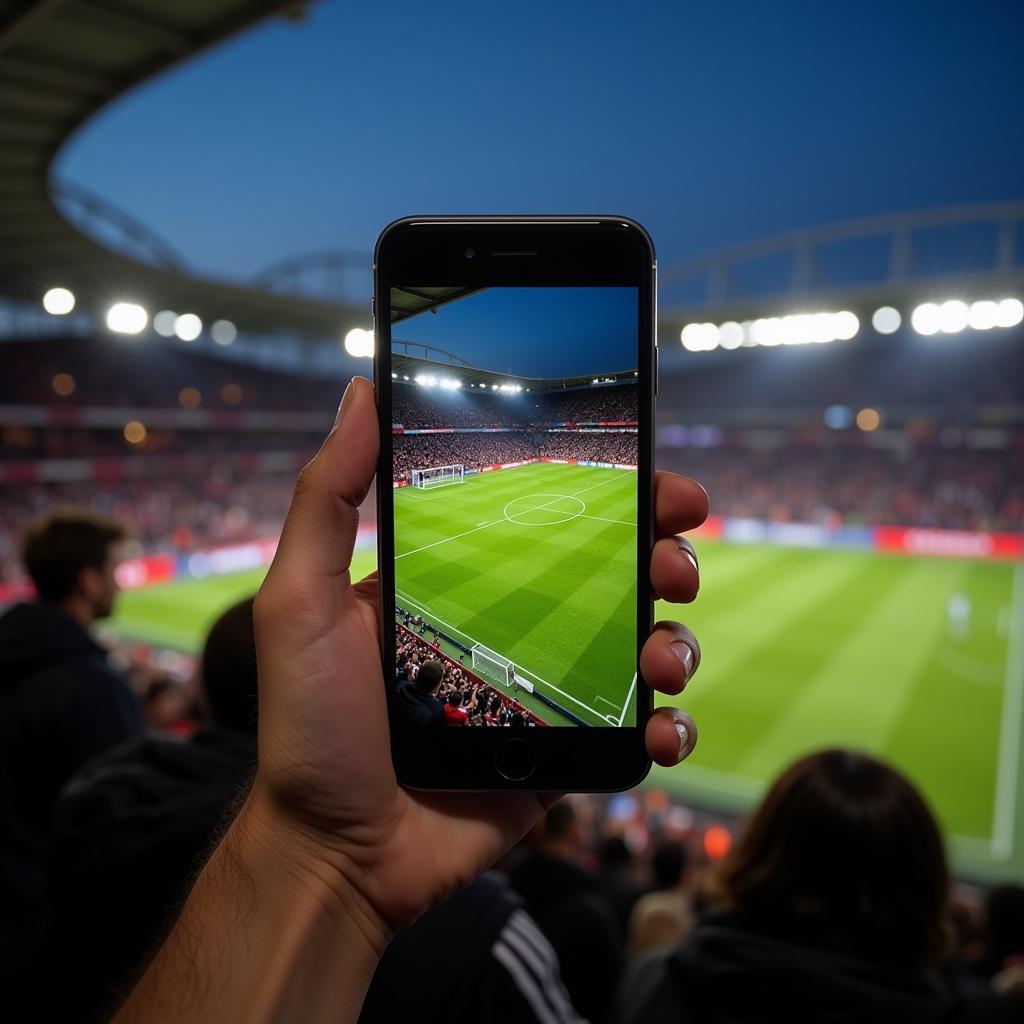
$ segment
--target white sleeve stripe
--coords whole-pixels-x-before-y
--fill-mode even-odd
[[[492,954],[506,969],[541,1024],[564,1024],[564,1019],[557,1015],[554,1010],[546,1001],[530,973],[505,943],[499,939],[492,948]]]
[[[517,951],[530,967],[544,988],[549,1001],[560,1010],[567,1020],[580,1021],[561,979],[557,955],[547,939],[525,911],[517,909],[509,919],[499,937]]]

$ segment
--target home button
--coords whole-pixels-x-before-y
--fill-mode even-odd
[[[495,754],[495,767],[499,774],[509,781],[517,782],[526,780],[532,775],[536,767],[536,754],[532,745],[523,739],[510,739],[501,743]]]

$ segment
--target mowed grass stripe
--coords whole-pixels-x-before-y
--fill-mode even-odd
[[[903,619],[907,633],[917,638],[930,631],[930,639],[922,662],[910,682],[910,692],[903,715],[881,739],[880,753],[897,763],[921,784],[945,827],[963,836],[987,838],[992,834],[997,751],[993,739],[999,732],[1003,697],[1002,683],[1008,651],[1006,637],[999,632],[1000,616],[1010,598],[1006,589],[1007,566],[987,564],[955,563],[960,572],[944,581],[935,578],[927,590],[922,589],[915,607],[904,610]],[[969,598],[973,610],[964,636],[946,620],[948,597],[955,591]]]
[[[539,465],[480,476],[466,484],[444,489],[450,498],[424,509],[413,494],[396,493],[399,552],[410,552],[395,563],[398,586],[434,614],[473,639],[512,659],[517,665],[573,695],[592,709],[594,724],[607,724],[603,715],[621,707],[635,668],[633,610],[635,601],[635,535],[633,527],[580,517],[539,525],[527,525],[574,514],[582,501],[595,515],[636,513],[636,475],[628,472],[581,467]],[[511,501],[513,522],[503,520],[481,530],[479,524],[496,520]],[[560,500],[559,495],[576,495],[578,500]]]

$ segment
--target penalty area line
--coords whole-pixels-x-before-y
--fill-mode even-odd
[[[609,716],[605,715],[534,673],[522,667],[514,661],[516,672],[530,678],[578,705],[597,717],[606,720],[610,720]],[[396,587],[396,595],[426,615],[430,616],[434,621],[470,643],[479,643],[473,637],[442,619],[410,596]]]
[[[625,717],[630,705],[637,682],[639,672],[635,672],[623,706],[617,722],[617,726],[622,726]]]

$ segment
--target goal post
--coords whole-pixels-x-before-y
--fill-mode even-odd
[[[521,688],[527,692],[534,692],[534,685],[516,672],[512,661],[479,643],[475,643],[471,649],[472,668],[480,675],[490,680],[496,681],[508,689]]]
[[[411,485],[423,489],[428,489],[434,487],[465,483],[464,465],[451,465],[411,470]]]

